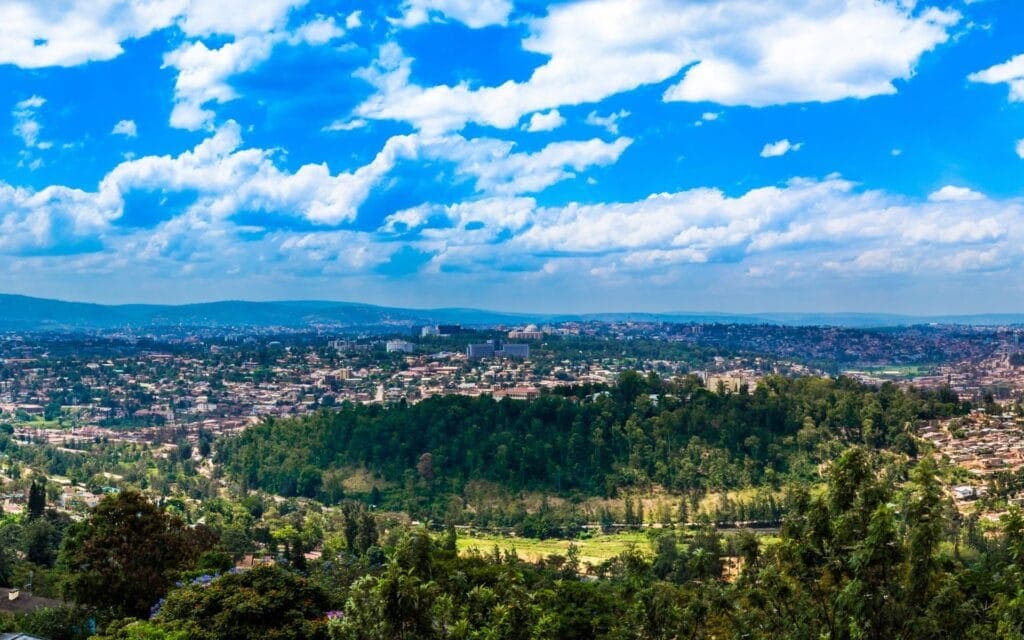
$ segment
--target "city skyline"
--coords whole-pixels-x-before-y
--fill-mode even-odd
[[[1024,53],[1016,36],[1024,27],[1024,12],[1007,0],[968,1],[604,0],[573,2],[414,0],[387,3],[256,0],[243,12],[197,0],[70,2],[60,8],[0,0],[13,19],[0,27],[0,198],[0,292],[107,303],[181,303],[229,299],[331,299],[411,308],[470,307],[521,312],[680,311],[947,314],[1024,311]]]

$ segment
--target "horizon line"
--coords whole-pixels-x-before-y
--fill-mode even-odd
[[[516,311],[455,305],[430,307],[405,306],[328,298],[266,299],[223,298],[184,302],[155,303],[151,302],[132,302],[112,303],[0,292],[0,297],[19,297],[38,301],[88,305],[103,307],[120,307],[143,306],[179,308],[183,307],[230,303],[247,304],[288,304],[319,303],[348,305],[421,312],[462,310],[512,316],[538,316],[543,317],[572,316],[577,317],[607,315],[623,316],[634,315],[659,316],[733,316],[749,318],[780,316],[815,316],[824,317],[849,316],[884,317],[896,319],[933,320],[956,318],[1015,316],[1024,317],[1024,311],[988,311],[933,313],[924,313],[885,311],[824,311],[802,310],[766,311],[684,310],[658,311],[643,310],[561,311]]]

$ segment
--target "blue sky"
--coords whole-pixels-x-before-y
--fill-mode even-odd
[[[882,311],[912,314],[1024,310],[1024,28],[1024,8],[1015,0],[596,0],[565,2],[494,0],[399,0],[392,2],[248,0],[242,9],[210,0],[0,1],[0,291],[101,302],[184,302],[231,298],[262,299],[327,298],[416,307],[469,306],[521,311]]]

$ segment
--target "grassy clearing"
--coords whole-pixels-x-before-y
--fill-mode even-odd
[[[374,486],[383,491],[393,485],[380,477],[375,475],[365,468],[347,468],[342,470],[346,477],[342,483],[345,491],[352,493],[369,494]]]
[[[652,553],[648,535],[643,532],[626,532],[606,535],[596,535],[588,539],[568,540],[549,539],[543,540],[482,534],[459,536],[458,547],[461,554],[475,550],[488,555],[496,545],[502,551],[514,549],[520,558],[532,562],[537,561],[552,555],[566,555],[570,544],[576,544],[580,551],[581,561],[585,563],[597,564],[614,557],[634,546],[645,553]]]
[[[27,421],[15,420],[10,424],[17,428],[51,429],[58,429],[63,428],[59,421],[53,420],[36,419]]]

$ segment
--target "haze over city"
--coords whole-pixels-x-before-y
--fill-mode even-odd
[[[453,306],[536,312],[651,311],[866,311],[925,315],[1024,311],[1024,282],[1018,275],[1024,255],[1024,59],[1020,43],[1024,14],[1013,1],[779,0],[525,2],[252,0],[244,5],[189,1],[72,3],[62,6],[3,0],[0,36],[0,245],[0,292],[85,301],[175,303],[228,299],[332,299],[419,308]]]

